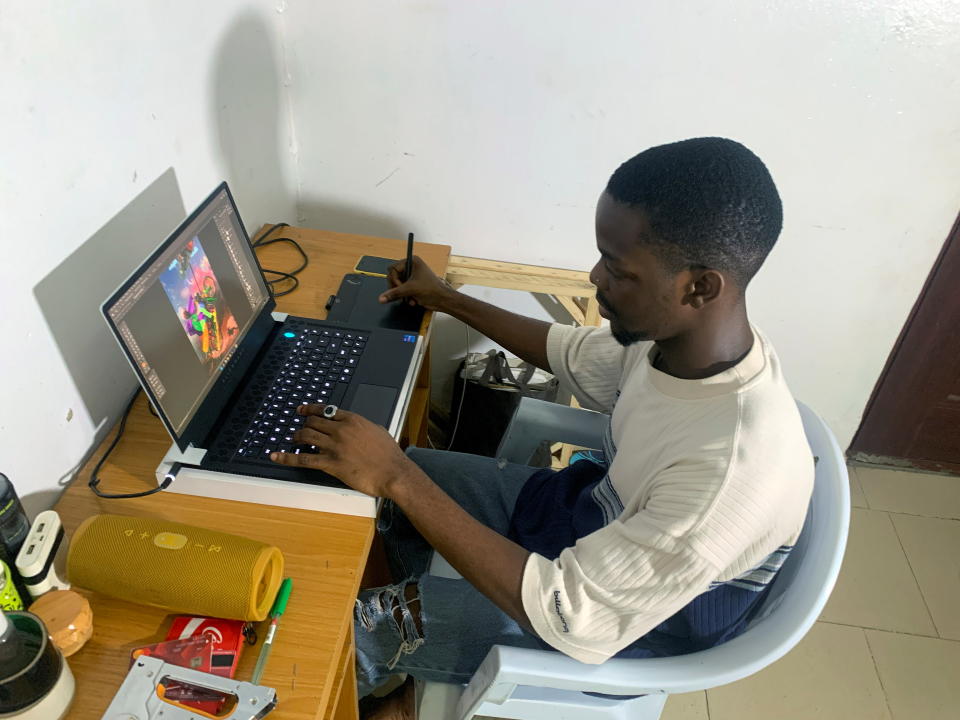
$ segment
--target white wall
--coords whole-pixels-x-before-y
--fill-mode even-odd
[[[450,243],[456,253],[586,269],[594,263],[593,206],[610,173],[623,160],[647,146],[695,135],[721,134],[744,141],[766,160],[779,184],[786,206],[785,234],[749,294],[753,317],[777,344],[796,394],[822,411],[845,445],[855,429],[870,390],[960,205],[960,100],[955,78],[960,62],[960,12],[953,2],[787,2],[665,3],[490,0],[484,3],[357,0],[351,3],[211,0],[203,3],[0,3],[0,129],[3,133],[0,197],[3,261],[0,275],[0,469],[40,508],[113,419],[134,383],[95,308],[129,268],[223,177],[230,181],[249,227],[294,216],[316,227],[401,237],[411,229],[422,239]],[[523,311],[540,312],[536,305],[513,292],[472,291]],[[459,356],[461,331],[446,323],[444,354]]]
[[[9,476],[32,512],[48,504],[101,431],[109,428],[136,382],[99,316],[98,305],[124,277],[221,179],[229,180],[249,229],[266,221],[291,220],[295,213],[290,114],[282,88],[283,64],[278,15],[272,2],[207,2],[135,3],[106,2],[2,3],[0,10],[0,130],[3,134],[0,173],[0,246],[3,258],[0,277],[0,470]]]
[[[617,164],[648,146],[691,136],[722,135],[741,140],[765,159],[780,187],[786,213],[783,237],[748,295],[753,319],[776,344],[795,393],[823,413],[844,445],[850,440],[877,376],[960,206],[960,95],[955,84],[960,61],[960,10],[955,2],[862,1],[670,3],[487,0],[483,3],[360,0],[340,4],[291,2],[284,15],[290,54],[291,95],[299,135],[300,220],[312,226],[401,237],[411,229],[423,240],[449,243],[460,254],[586,269],[594,262],[593,210],[596,199]]]

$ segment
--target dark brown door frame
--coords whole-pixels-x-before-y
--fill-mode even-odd
[[[933,362],[921,378],[908,371],[908,363],[917,358],[933,358],[942,352],[943,333],[958,333],[960,329],[951,327],[935,327],[938,308],[956,306],[960,285],[953,285],[955,279],[960,278],[960,216],[958,216],[938,256],[883,368],[864,411],[861,423],[847,452],[849,457],[891,464],[900,464],[923,469],[960,473],[960,465],[907,457],[907,450],[920,428],[922,419],[916,399],[919,392],[941,386],[948,387],[956,370],[956,358],[943,357],[943,362]]]

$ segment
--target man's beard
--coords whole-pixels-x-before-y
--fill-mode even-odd
[[[649,339],[649,333],[642,331],[627,331],[620,325],[616,319],[612,318],[610,324],[611,333],[615,340],[621,345],[626,347],[635,343]]]
[[[609,321],[612,336],[621,345],[626,347],[640,341],[649,340],[649,333],[642,331],[629,331],[623,328],[620,324],[616,313],[598,290],[596,294],[598,303],[603,307],[610,316]]]

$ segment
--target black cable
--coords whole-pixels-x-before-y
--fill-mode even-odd
[[[126,499],[142,497],[154,494],[167,488],[174,479],[168,475],[160,486],[150,490],[137,493],[119,494],[110,494],[101,492],[98,487],[100,480],[98,476],[103,465],[117,445],[124,432],[127,419],[134,404],[140,392],[140,388],[137,388],[127,405],[122,415],[116,435],[108,448],[98,462],[91,473],[88,485],[93,492],[99,497],[109,499]]]
[[[289,227],[289,223],[277,223],[273,225],[256,240],[252,244],[253,248],[265,247],[272,244],[282,242],[288,243],[293,246],[302,257],[302,264],[294,270],[284,271],[262,268],[263,272],[279,276],[267,282],[274,297],[279,297],[293,292],[299,285],[299,280],[295,276],[307,267],[309,260],[304,250],[292,237],[278,237],[267,239],[273,232],[282,227]],[[273,286],[290,280],[293,284],[285,290],[277,291]]]

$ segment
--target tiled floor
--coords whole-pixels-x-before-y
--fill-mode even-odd
[[[838,583],[822,615],[807,637],[783,659],[752,677],[721,688],[669,698],[662,718],[671,720],[960,720],[960,478],[938,476],[851,466],[850,473],[853,509],[848,547]]]

